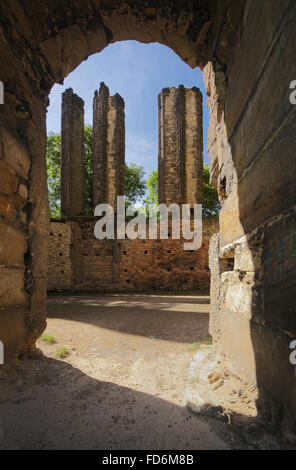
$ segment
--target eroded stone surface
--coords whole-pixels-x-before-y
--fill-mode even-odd
[[[99,93],[96,90],[93,101],[93,207],[95,208],[98,204],[105,203],[110,204],[115,210],[117,206],[117,196],[123,196],[125,187],[125,114],[124,112],[125,102],[119,94],[110,97],[108,86],[101,82]]]
[[[99,240],[94,237],[94,221],[51,222],[50,227],[49,256],[48,286],[49,290],[106,291],[150,291],[162,289],[167,290],[208,290],[210,283],[210,272],[208,266],[208,259],[209,239],[217,230],[217,221],[213,219],[203,219],[203,243],[201,249],[194,251],[185,251],[183,246],[185,239],[173,240],[171,234],[168,240],[152,239],[140,240],[120,239],[110,240]]]
[[[199,89],[196,88],[188,89],[181,85],[177,88],[167,88],[162,90],[158,97],[159,154],[158,156],[159,192],[159,202],[169,205],[174,203],[195,205],[202,202],[203,191],[202,180],[203,156],[203,136],[202,113],[202,95]]]
[[[170,47],[192,66],[210,63],[205,73],[206,87],[209,94],[210,114],[209,147],[212,179],[217,185],[222,205],[220,224],[219,251],[255,230],[260,234],[263,226],[264,239],[248,240],[248,248],[238,248],[234,262],[236,274],[225,275],[234,269],[233,256],[221,259],[228,265],[219,268],[224,277],[249,286],[259,300],[251,308],[251,319],[242,317],[239,312],[233,312],[225,307],[224,297],[215,302],[221,335],[220,346],[227,355],[234,353],[237,367],[242,375],[257,383],[259,391],[258,405],[266,410],[268,419],[295,427],[295,371],[289,362],[289,342],[296,336],[295,315],[295,119],[296,113],[289,100],[289,84],[296,74],[294,55],[296,12],[295,0],[220,0],[171,2],[169,6],[161,1],[151,2],[95,2],[78,0],[74,3],[45,0],[32,9],[30,2],[2,2],[0,6],[0,25],[1,78],[5,86],[5,99],[0,111],[1,131],[1,159],[17,177],[28,181],[28,204],[3,194],[1,216],[8,225],[28,236],[28,249],[23,258],[24,264],[23,288],[30,306],[21,310],[24,330],[11,329],[6,318],[0,316],[1,330],[9,340],[11,357],[33,348],[36,340],[45,327],[45,296],[47,265],[48,217],[45,156],[46,140],[45,118],[48,94],[53,84],[61,81],[90,54],[100,51],[112,41],[131,39],[147,42],[157,41]],[[14,298],[9,296],[10,308],[15,309]],[[14,274],[7,272],[7,277],[13,285]],[[255,275],[254,282],[244,273]],[[217,267],[215,275],[218,283],[219,273]],[[255,247],[261,244],[262,254]],[[260,270],[256,262],[261,257]]]
[[[84,101],[69,88],[62,95],[62,118],[61,141],[61,212],[63,216],[70,217],[83,215],[85,204],[85,189],[84,134]]]
[[[234,414],[243,415],[249,419],[257,416],[256,401],[258,392],[255,387],[250,385],[233,372],[231,363],[212,346],[205,346],[201,345],[199,350],[194,356],[190,364],[189,371],[189,376],[190,380],[187,386],[186,391],[187,406],[193,411],[197,413],[205,413],[209,410],[216,409],[229,415]]]

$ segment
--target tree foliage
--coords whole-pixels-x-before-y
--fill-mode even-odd
[[[210,184],[210,169],[208,165],[204,165],[203,170],[203,216],[206,217],[211,217],[209,216],[217,217],[220,209],[220,203],[219,203],[217,190]]]
[[[126,164],[125,169],[125,198],[128,203],[135,203],[141,199],[145,195],[146,189],[146,184],[144,179],[145,173],[143,166],[139,166],[134,163],[129,163],[131,164]]]
[[[149,204],[158,204],[158,170],[152,170],[147,180],[144,179],[145,173],[143,166],[139,166],[134,163],[130,163],[125,166],[125,197],[127,205],[134,203],[142,199],[148,187],[148,196],[143,200],[145,208],[148,215],[148,208]],[[61,138],[60,134],[49,133],[47,140],[47,160],[48,190],[50,213],[51,218],[61,218],[61,209],[60,205],[61,199]],[[92,165],[92,145],[93,139],[92,126],[86,125],[84,131],[85,174],[85,215],[93,216],[92,187],[93,172]],[[217,216],[220,208],[217,191],[210,183],[210,170],[208,165],[204,165],[203,170],[203,217],[213,217]]]
[[[48,191],[50,214],[52,218],[61,218],[61,209],[60,205],[61,197],[61,172],[60,168],[61,160],[61,138],[60,134],[55,134],[51,132],[48,136],[47,141],[47,161]]]
[[[146,199],[144,200],[144,204],[146,205],[150,204],[154,204],[158,205],[159,202],[158,197],[158,170],[152,170],[146,182],[148,190],[148,194]]]
[[[210,170],[208,165],[204,165],[203,170],[203,217],[214,217],[218,216],[220,205],[218,199],[218,195],[216,190],[210,183]],[[146,182],[148,189],[148,195],[144,202],[147,212],[149,204],[158,204],[158,170],[152,170]]]
[[[48,189],[50,212],[51,218],[61,218],[61,172],[60,168],[61,164],[61,138],[60,134],[49,133],[47,140],[47,163]],[[143,197],[146,191],[145,174],[144,168],[133,163],[125,165],[125,197],[128,204],[135,203]],[[85,215],[92,216],[94,212],[93,210],[92,187],[93,174],[92,161],[92,149],[93,137],[92,126],[86,125],[84,129],[84,143],[85,165]]]

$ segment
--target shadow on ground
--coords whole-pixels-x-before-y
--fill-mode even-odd
[[[6,380],[1,379],[0,407],[0,449],[7,449],[136,449],[223,449],[237,446],[226,423],[214,419],[194,416],[189,410],[153,396],[111,383],[97,380],[64,362],[44,357],[37,360],[30,359],[19,363],[14,374],[10,374]]]

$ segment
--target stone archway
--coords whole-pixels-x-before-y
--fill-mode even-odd
[[[296,75],[296,66],[293,60],[296,14],[294,0],[211,0],[163,2],[81,1],[68,3],[51,0],[33,2],[25,0],[21,2],[8,1],[0,6],[0,29],[1,79],[4,83],[5,101],[1,109],[1,234],[0,264],[4,266],[1,276],[3,310],[0,317],[0,323],[8,359],[31,350],[45,326],[46,275],[48,208],[46,188],[45,153],[46,131],[45,120],[48,94],[53,84],[61,81],[77,66],[91,54],[99,52],[111,42],[133,39],[143,42],[159,42],[170,47],[189,65],[202,67],[209,96],[210,116],[209,148],[212,178],[219,189],[222,206],[220,221],[220,235],[212,244],[212,332],[217,343],[227,355],[233,356],[239,373],[262,389],[260,404],[273,403],[276,411],[290,410],[289,419],[293,419],[294,372],[288,360],[290,339],[296,336],[295,313],[295,179],[294,139],[295,109],[289,101],[289,85]]]
[[[34,342],[45,326],[45,295],[48,215],[45,164],[45,147],[46,135],[45,120],[48,95],[53,83],[60,82],[77,66],[90,55],[101,51],[111,42],[128,39],[134,39],[144,42],[160,42],[172,48],[181,58],[192,66],[203,65],[209,55],[208,34],[214,20],[215,10],[213,1],[189,2],[181,8],[169,8],[162,2],[153,8],[132,2],[107,2],[95,7],[90,1],[87,9],[84,4],[67,7],[59,2],[49,1],[32,7],[31,2],[25,2],[17,7],[8,3],[1,7],[2,25],[1,55],[2,69],[2,80],[5,86],[5,103],[2,108],[2,123],[1,138],[7,176],[19,190],[24,186],[23,192],[28,191],[28,203],[19,195],[15,205],[10,201],[8,220],[11,233],[5,238],[4,249],[7,254],[3,262],[8,268],[6,275],[8,286],[4,301],[5,307],[20,310],[14,320],[15,330],[11,330],[12,317],[8,314],[4,337],[7,359],[34,347]],[[19,239],[17,251],[10,244]],[[19,286],[13,295],[9,288],[14,285]],[[8,190],[14,196],[14,186]]]

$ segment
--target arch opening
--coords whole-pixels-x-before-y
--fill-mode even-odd
[[[124,6],[114,1],[95,6],[78,1],[75,7],[47,0],[29,13],[29,2],[24,2],[15,12],[11,1],[1,6],[1,79],[4,85],[4,103],[1,107],[1,164],[4,177],[2,189],[3,248],[1,254],[3,297],[3,311],[0,319],[6,358],[15,357],[34,349],[36,339],[45,328],[46,280],[47,276],[48,210],[45,161],[47,97],[54,83],[59,83],[88,56],[103,49],[111,42],[130,39],[146,42],[159,42],[172,48],[185,62],[203,69],[210,110],[209,147],[212,180],[218,189],[222,206],[220,217],[220,234],[211,243],[212,297],[211,331],[217,345],[236,365],[237,374],[259,390],[258,409],[276,424],[280,422],[287,429],[293,429],[295,413],[293,394],[295,387],[294,369],[289,362],[289,342],[295,335],[295,277],[294,228],[295,224],[294,137],[295,112],[288,98],[291,75],[296,73],[294,61],[289,58],[295,42],[295,6],[292,1],[275,4],[271,12],[268,0],[219,2],[182,2],[182,8],[176,3],[172,8],[155,7],[127,2]],[[267,24],[263,31],[259,20],[265,16]],[[242,73],[242,63],[248,73]]]

